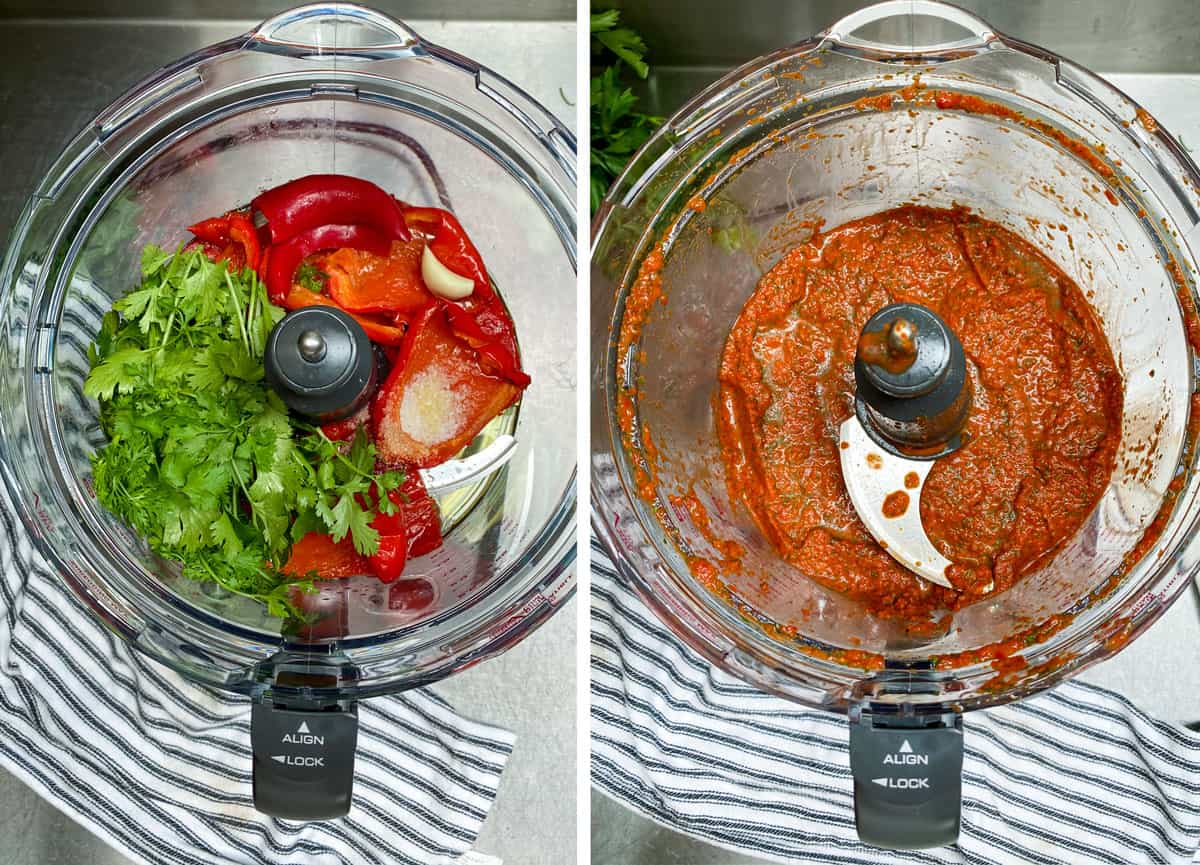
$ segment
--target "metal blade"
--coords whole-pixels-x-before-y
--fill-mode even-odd
[[[515,437],[509,435],[501,435],[481,451],[464,458],[452,460],[419,472],[427,491],[431,494],[445,493],[466,485],[489,475],[503,467],[514,455],[516,447]]]
[[[939,553],[928,538],[920,518],[920,492],[934,461],[906,459],[887,452],[871,439],[856,416],[852,416],[840,426],[839,450],[844,481],[855,509],[870,533],[893,558],[922,578],[947,588],[953,588],[945,574],[951,561]],[[907,497],[907,506],[893,516],[887,516],[885,506],[890,495],[900,499],[898,492]]]

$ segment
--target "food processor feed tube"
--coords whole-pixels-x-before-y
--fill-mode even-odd
[[[130,645],[190,681],[250,698],[255,804],[283,819],[322,819],[344,815],[351,803],[358,700],[434,683],[514,646],[573,594],[575,432],[557,409],[575,398],[574,379],[547,372],[573,368],[575,297],[575,140],[550,113],[493,71],[422,39],[402,22],[351,3],[288,9],[251,32],[182,59],[131,89],[76,136],[42,182],[17,225],[0,276],[0,474],[36,547],[97,617]],[[266,373],[262,381],[238,365],[247,399],[236,402],[238,418],[253,404],[275,424],[272,439],[290,453],[314,454],[289,490],[350,490],[343,476],[395,493],[401,504],[342,496],[358,522],[405,546],[349,549],[355,568],[335,574],[297,556],[303,540],[333,536],[333,527],[290,538],[301,505],[281,509],[289,528],[281,548],[258,556],[261,535],[237,494],[213,496],[245,542],[242,559],[290,592],[285,600],[232,581],[192,579],[162,533],[130,531],[135,522],[102,503],[97,465],[124,446],[105,424],[128,413],[121,387],[149,389],[143,367],[121,368],[113,330],[131,345],[167,338],[157,323],[144,330],[122,300],[133,293],[182,306],[185,291],[163,291],[194,273],[200,285],[215,273],[248,324],[231,338]],[[371,391],[401,405],[417,370],[436,385],[421,391],[426,450],[410,458],[407,420],[397,421],[387,442],[360,434]],[[246,200],[299,181],[323,203],[315,226],[299,204],[262,199],[257,208],[277,237],[254,230]],[[446,404],[444,382],[462,383],[469,373],[478,381],[471,410],[453,412],[454,426],[424,408]],[[414,291],[379,292],[379,274],[412,274],[422,312],[390,313]],[[165,406],[194,397],[193,389],[165,385],[151,394]],[[172,335],[226,312],[224,300],[211,313],[184,315]],[[548,335],[521,347],[514,338],[548,324]],[[329,575],[304,594],[293,583],[312,573]],[[206,465],[224,452],[215,446],[190,449]],[[111,361],[110,385],[86,386]],[[336,470],[331,486],[311,470],[317,463]],[[137,519],[161,519],[167,508],[142,508]],[[405,335],[420,333],[418,345],[404,362]],[[402,515],[406,534],[375,521]],[[346,450],[336,430],[347,424],[355,443]],[[203,333],[228,338],[218,316]],[[181,254],[169,252],[189,231],[195,238]],[[420,481],[437,499],[405,492]],[[205,402],[219,415],[234,399]],[[281,610],[299,613],[282,628]],[[227,568],[240,558],[212,555]]]
[[[813,707],[848,714],[859,835],[882,847],[928,847],[952,843],[957,836],[963,713],[1035,695],[1111,655],[1148,627],[1188,585],[1200,562],[1200,488],[1195,471],[1196,227],[1199,173],[1175,140],[1114,87],[1062,57],[1001,35],[966,11],[926,0],[903,0],[861,9],[816,37],[751,61],[691,100],[650,139],[597,211],[591,276],[593,380],[608,410],[593,412],[593,504],[597,534],[647,606],[705,659],[756,687]],[[930,334],[940,355],[966,354],[966,375],[941,394],[960,360],[928,369],[936,404],[916,412],[899,389]],[[930,574],[906,546],[919,538],[950,562]],[[922,323],[918,309],[866,328],[871,317],[899,301],[934,315]]]

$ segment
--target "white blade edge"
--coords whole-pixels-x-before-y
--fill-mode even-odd
[[[840,426],[839,452],[844,481],[855,509],[870,533],[895,560],[922,578],[947,588],[953,588],[945,574],[951,561],[938,552],[927,536],[920,518],[920,493],[934,461],[906,459],[890,453],[874,442],[863,428],[857,417],[853,415]],[[907,494],[907,505],[899,516],[889,517],[884,513],[887,496],[897,492]],[[915,485],[905,486],[914,480],[910,475],[916,475]]]
[[[489,475],[503,467],[514,455],[516,447],[515,437],[509,435],[501,435],[481,451],[464,458],[452,460],[419,472],[427,491],[431,494],[445,493],[466,485]]]

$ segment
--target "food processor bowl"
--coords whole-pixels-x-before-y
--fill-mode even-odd
[[[504,650],[531,632],[568,598],[574,589],[575,414],[561,410],[575,399],[575,138],[547,111],[505,78],[451,51],[423,40],[403,23],[351,4],[321,4],[285,11],[246,35],[206,48],[153,74],[107,108],[67,146],[21,215],[4,263],[0,307],[0,473],[38,548],[100,618],[132,645],[196,682],[251,695],[263,707],[352,711],[356,699],[426,684]],[[440,497],[445,537],[443,548],[410,562],[402,580],[389,586],[367,576],[323,583],[304,603],[321,617],[311,628],[284,628],[258,604],[209,584],[187,581],[94,500],[89,456],[104,443],[93,402],[82,394],[89,346],[110,303],[138,283],[141,248],[150,243],[173,247],[187,236],[186,225],[248,203],[258,192],[311,173],[342,173],[372,181],[408,203],[450,208],[470,233],[514,319],[524,367],[533,378],[520,403],[493,421],[468,449],[478,451],[503,433],[515,436],[516,450],[504,469]]]
[[[932,846],[957,834],[962,712],[1032,695],[1113,654],[1161,615],[1198,567],[1200,509],[1194,472],[1195,291],[1200,175],[1176,141],[1126,95],[1087,70],[1042,49],[999,34],[971,14],[943,3],[903,0],[862,9],[812,39],[752,61],[708,88],[662,125],[611,189],[594,222],[591,278],[593,383],[593,525],[622,572],[675,632],[714,663],[760,688],[809,705],[849,713],[860,836],[886,846]],[[1112,480],[1085,524],[1044,566],[1009,590],[958,611],[925,639],[809,579],[781,559],[742,506],[729,498],[714,420],[718,367],[725,337],[762,274],[815,231],[906,204],[967,208],[1031,241],[1074,279],[1094,307],[1125,382],[1120,444]],[[689,560],[719,561],[724,540],[746,549],[740,571],[722,574],[720,591],[709,591],[691,572]],[[661,297],[652,303],[632,292],[647,256],[661,250]],[[693,494],[707,514],[707,528],[669,497]],[[910,765],[909,752],[926,733],[928,761]]]

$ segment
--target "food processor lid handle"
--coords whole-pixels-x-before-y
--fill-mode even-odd
[[[252,706],[251,721],[253,801],[257,810],[274,817],[292,820],[321,820],[342,817],[348,813],[352,795],[357,729],[357,707],[321,711],[284,709],[267,702]]]
[[[928,716],[900,716],[882,713],[866,708],[850,714],[850,762],[853,779],[856,826],[861,842],[889,849],[925,849],[954,843],[958,838],[960,822],[963,748],[961,714],[951,713]]]
[[[322,658],[309,653],[283,650],[260,664],[256,671],[263,688],[256,694],[251,710],[252,776],[254,806],[258,811],[281,819],[313,821],[338,818],[348,814],[352,796],[358,721],[356,702],[344,698],[340,689],[357,675],[357,671],[334,658]]]

